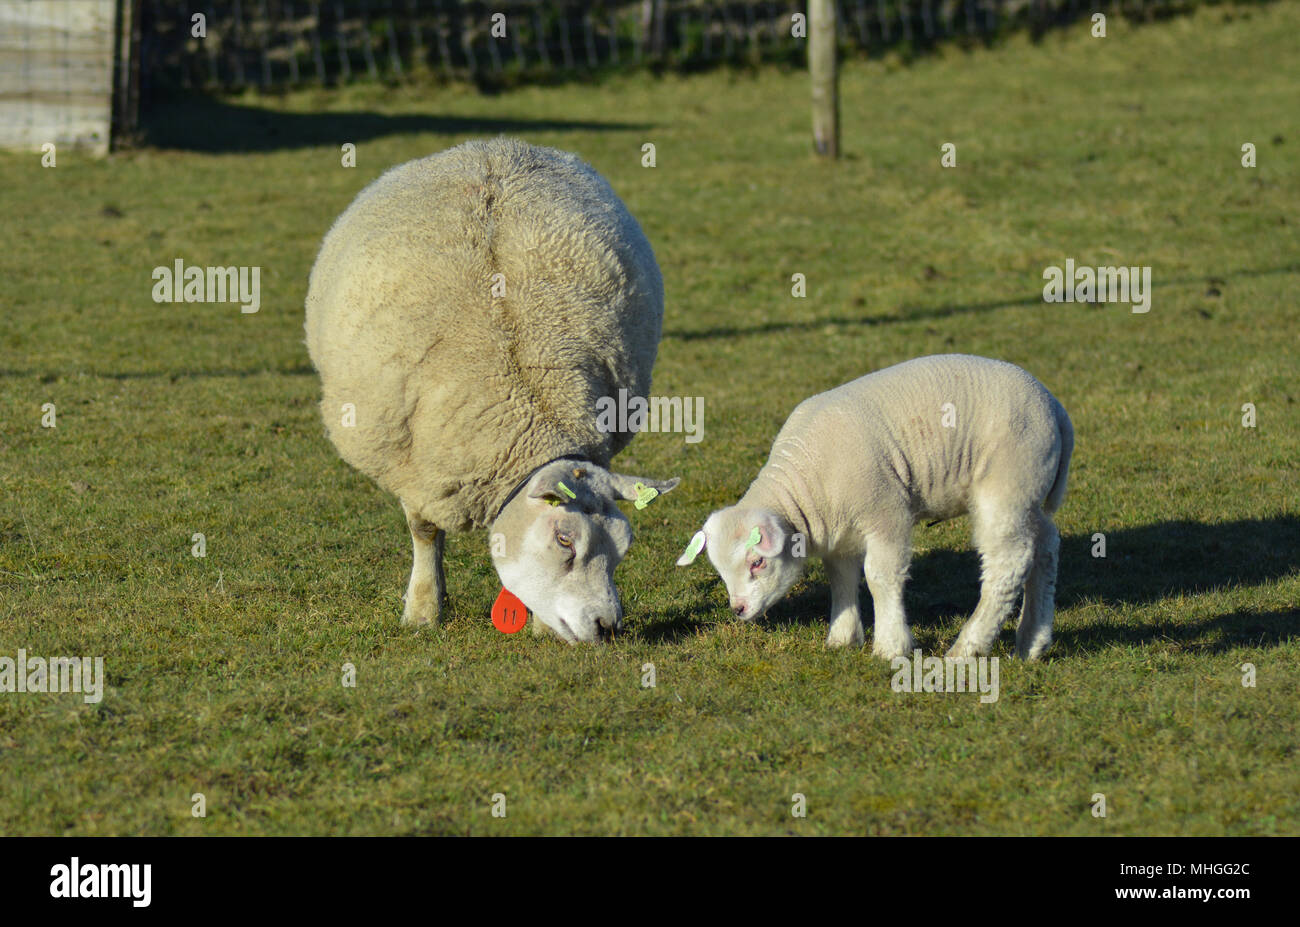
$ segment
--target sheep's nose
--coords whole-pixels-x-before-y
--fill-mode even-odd
[[[743,617],[746,610],[746,606],[743,602],[732,606],[734,613],[739,617]]]
[[[600,626],[608,630],[621,630],[622,626],[621,616],[616,615],[603,615],[598,619]]]

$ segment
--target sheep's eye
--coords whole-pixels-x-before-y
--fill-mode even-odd
[[[557,543],[563,548],[569,550],[573,550],[573,540],[572,536],[557,531],[555,537]]]
[[[759,557],[750,566],[751,572],[757,572],[765,566],[765,558]]]

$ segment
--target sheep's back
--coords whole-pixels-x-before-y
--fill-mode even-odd
[[[596,400],[620,389],[647,394],[662,323],[662,283],[652,251],[640,228],[602,178],[572,155],[500,139],[464,145],[393,169],[363,191],[329,231],[313,270],[307,300],[308,347],[323,383],[322,411],[331,438],[344,458],[444,528],[455,530],[489,522],[500,500],[523,474],[553,457],[576,452],[604,464],[630,440],[630,434],[600,434],[595,425]],[[347,401],[356,405],[356,426],[342,427],[340,408]]]

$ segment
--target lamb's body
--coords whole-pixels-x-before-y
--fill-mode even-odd
[[[324,386],[321,407],[330,437],[344,459],[399,497],[409,512],[440,529],[456,531],[490,524],[507,495],[534,469],[562,455],[582,456],[604,467],[630,441],[631,433],[602,433],[596,427],[596,400],[625,388],[632,395],[648,395],[662,323],[663,291],[657,264],[642,231],[603,179],[573,155],[505,139],[467,144],[393,168],[365,189],[332,226],[313,268],[307,300],[307,344]],[[355,405],[355,427],[343,426],[343,403]]]
[[[663,289],[657,262],[641,229],[603,178],[574,155],[505,138],[470,143],[398,166],[365,188],[329,230],[313,268],[306,303],[307,346],[324,386],[321,410],[331,439],[344,459],[400,498],[411,530],[415,556],[403,621],[420,624],[436,618],[444,598],[443,533],[487,526],[517,508],[506,529],[510,548],[496,562],[528,560],[532,548],[554,542],[549,533],[528,533],[545,513],[523,499],[546,488],[514,491],[557,457],[585,460],[604,468],[633,435],[597,429],[597,400],[626,388],[631,395],[648,396],[662,323]],[[611,576],[627,545],[596,565],[608,578],[573,575],[571,586],[591,585],[589,602],[579,590],[566,589],[571,624],[582,618],[584,640],[599,621],[612,626],[620,620]],[[593,469],[595,491],[579,526],[593,527],[591,559],[617,547],[595,521],[622,518],[612,500],[632,483]],[[543,621],[559,623],[541,591],[527,604]]]
[[[980,605],[952,650],[955,656],[986,654],[1021,589],[1025,599],[1017,638],[1020,655],[1036,658],[1050,643],[1059,534],[1048,517],[1063,500],[1074,432],[1064,408],[1034,377],[1010,364],[973,356],[940,355],[900,363],[811,398],[798,406],[778,435],[769,459],[735,509],[773,511],[807,540],[807,553],[824,558],[832,584],[831,645],[862,642],[856,586],[865,568],[875,607],[875,652],[890,657],[910,652],[913,645],[902,608],[902,591],[910,558],[910,537],[915,521],[971,514],[976,545],[983,559],[983,590]]]

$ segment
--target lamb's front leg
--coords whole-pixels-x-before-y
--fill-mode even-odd
[[[865,635],[860,616],[858,593],[858,584],[862,575],[860,563],[855,556],[844,558],[829,557],[824,560],[831,585],[831,605],[830,628],[826,643],[827,647],[860,646],[864,643]]]
[[[868,539],[864,567],[873,602],[874,614],[873,655],[886,659],[911,655],[916,645],[906,620],[903,604],[903,592],[911,557],[910,532],[900,532],[895,536],[874,535]]]
[[[436,622],[440,619],[445,600],[446,589],[443,562],[445,532],[422,518],[403,502],[403,507],[411,534],[413,546],[413,567],[405,598],[405,604],[402,625],[422,625]]]

